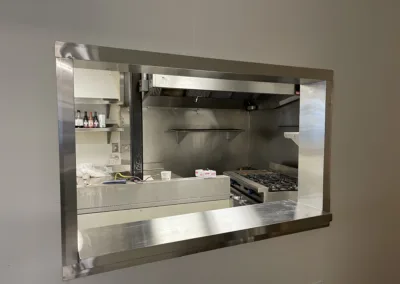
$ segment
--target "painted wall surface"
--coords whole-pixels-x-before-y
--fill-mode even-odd
[[[116,71],[100,70],[87,69],[79,68],[74,68],[74,98],[88,98],[111,99],[120,99],[120,73]]]
[[[120,73],[116,71],[99,70],[76,68],[74,70],[74,98],[107,99],[120,100]],[[76,157],[77,165],[84,163],[91,163],[97,166],[103,166],[113,164],[121,164],[120,153],[112,153],[112,143],[120,143],[120,133],[117,132],[111,133],[110,145],[107,142],[107,133],[90,133],[78,132],[76,135]],[[106,106],[98,104],[75,104],[75,110],[80,110],[83,117],[85,110],[88,114],[96,112],[99,114],[106,114]],[[110,119],[114,121],[120,121],[120,106],[113,104],[110,108]]]
[[[307,232],[106,273],[76,280],[70,283],[94,284],[119,283],[258,283],[313,283],[320,280],[330,284],[342,283],[396,283],[398,279],[400,225],[399,219],[400,180],[398,176],[398,162],[400,158],[399,116],[398,78],[400,74],[399,1],[346,0],[328,1],[306,0],[302,1],[186,0],[157,1],[123,0],[110,1],[2,0],[0,4],[0,117],[3,122],[0,152],[1,161],[0,236],[0,283],[61,284],[61,250],[56,87],[54,42],[58,40],[134,49],[288,65],[335,69],[332,153],[332,210],[335,218],[330,228]]]

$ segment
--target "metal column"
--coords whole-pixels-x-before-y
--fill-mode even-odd
[[[133,176],[143,179],[143,127],[142,104],[142,95],[139,89],[139,82],[141,78],[141,74],[131,74],[130,72],[130,76],[126,76],[131,80],[130,88],[131,92],[130,97],[130,122],[131,152],[131,172]]]

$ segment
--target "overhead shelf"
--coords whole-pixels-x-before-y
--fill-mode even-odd
[[[115,127],[107,127],[105,128],[75,128],[75,132],[80,133],[95,133],[95,132],[99,133],[104,132],[102,133],[107,133],[107,143],[109,144],[111,140],[111,133],[114,132],[121,132],[125,130],[123,128]]]
[[[118,100],[114,99],[107,99],[89,98],[74,98],[75,104],[88,104],[107,105],[112,105],[110,104],[122,105],[122,102]]]
[[[119,100],[113,99],[107,99],[89,98],[74,98],[74,101],[75,105],[87,105],[85,104],[92,105],[104,105],[106,108],[106,117],[109,118],[110,116],[110,109],[111,105],[115,105],[122,106],[123,104],[124,103]]]
[[[168,132],[175,133],[176,137],[176,140],[178,144],[182,141],[187,134],[192,133],[204,133],[208,132],[215,133],[226,133],[226,139],[228,140],[232,140],[240,133],[245,131],[242,129],[229,129],[231,128],[223,129],[191,129],[181,128],[179,129],[169,129]]]
[[[75,131],[78,132],[119,132],[123,131],[123,128],[113,127],[108,127],[104,128],[76,128]]]

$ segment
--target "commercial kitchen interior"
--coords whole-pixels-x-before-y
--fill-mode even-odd
[[[12,126],[4,126],[0,152],[2,157],[1,242],[0,272],[3,283],[61,284],[62,247],[60,233],[61,221],[57,124],[56,74],[52,54],[55,40],[64,40],[125,48],[235,60],[330,69],[335,70],[331,184],[332,209],[334,219],[330,227],[182,257],[86,277],[70,282],[83,284],[136,283],[241,283],[251,281],[255,283],[355,283],[372,284],[398,281],[398,240],[400,236],[397,228],[399,181],[397,171],[399,138],[395,130],[397,126],[399,57],[397,32],[399,24],[398,1],[275,1],[221,1],[94,1],[5,1],[1,2],[0,88],[2,99],[0,112],[3,122],[12,121]]]
[[[252,87],[260,93],[252,93],[249,86],[229,86],[235,81],[228,81],[216,87],[218,80],[153,74],[134,74],[78,67],[74,69],[74,83],[75,111],[106,114],[107,128],[76,128],[76,142],[78,217],[78,226],[81,230],[90,228],[182,214],[283,200],[297,200],[298,180],[298,142],[300,99],[300,86],[296,84],[268,84]],[[146,188],[148,196],[130,195],[131,188],[125,194],[121,192],[126,185],[103,185],[102,183],[118,179],[142,184],[144,189],[152,180],[161,180],[161,171],[171,171],[173,182],[164,182],[163,186],[167,196],[161,198],[159,189]],[[139,110],[133,106],[129,95],[136,90],[142,98],[142,135],[137,135],[141,130],[131,126],[130,112]],[[190,183],[186,178],[194,177],[197,169],[215,170],[218,178],[226,177],[224,182],[201,179]],[[131,170],[138,162],[131,160],[137,150],[143,157],[143,171]],[[84,168],[89,165],[106,172],[103,177],[90,176],[91,172]],[[142,137],[143,149],[133,149],[131,143],[138,143],[137,136]],[[143,85],[150,82],[149,86],[142,93]],[[177,183],[184,189],[176,192]]]

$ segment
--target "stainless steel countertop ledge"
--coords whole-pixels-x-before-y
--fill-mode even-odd
[[[81,261],[77,264],[64,267],[63,275],[65,280],[122,268],[196,253],[270,238],[318,228],[327,227],[332,219],[332,214],[292,201],[286,200],[259,204],[173,216],[131,223],[87,229],[80,232],[82,236],[77,242],[82,246],[79,253]]]

